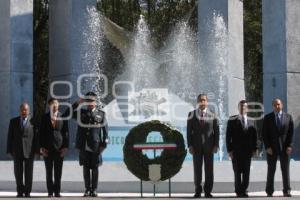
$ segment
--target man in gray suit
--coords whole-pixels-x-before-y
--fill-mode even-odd
[[[207,108],[208,104],[208,99],[206,94],[200,94],[197,99],[198,100],[199,108],[194,110],[189,113],[187,123],[187,139],[189,151],[193,155],[194,173],[195,193],[194,198],[198,198],[201,197],[202,189],[202,170],[203,160],[204,158],[205,172],[205,179],[204,190],[206,198],[213,198],[211,193],[213,186],[213,181],[214,177],[213,172],[213,163],[214,153],[218,152],[219,144],[219,125],[218,120],[215,115]]]
[[[33,170],[33,166],[34,154],[37,153],[38,155],[38,144],[37,131],[36,131],[33,119],[30,115],[30,106],[26,103],[22,103],[20,107],[20,116],[11,119],[9,125],[8,135],[7,140],[7,153],[13,157],[14,161],[14,172],[16,181],[17,189],[17,197],[30,197],[30,193],[32,188]],[[23,183],[23,175],[25,178],[25,183]]]

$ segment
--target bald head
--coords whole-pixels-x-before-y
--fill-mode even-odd
[[[281,100],[278,98],[277,98],[273,100],[272,103],[273,108],[274,112],[278,113],[279,112],[283,109],[283,105]]]
[[[28,117],[28,116],[30,112],[30,107],[28,103],[24,102],[20,105],[20,116],[25,118]]]

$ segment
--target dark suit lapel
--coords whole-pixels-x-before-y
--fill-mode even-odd
[[[243,130],[244,133],[245,131],[242,120],[242,118],[238,115],[236,119],[236,122],[239,127],[240,125],[240,129]]]
[[[281,126],[279,127],[281,127],[281,131],[283,131],[286,124],[287,118],[287,116],[285,112],[282,112]]]
[[[47,116],[46,121],[52,126],[51,122],[51,118],[50,113],[51,112],[47,113]]]
[[[210,120],[211,121],[215,120],[214,119],[214,113],[212,113],[208,108],[207,111],[204,116],[205,116],[205,122]]]
[[[199,111],[197,108],[195,111],[194,109],[194,115],[195,119],[199,122],[200,118]]]
[[[239,115],[237,118],[237,120],[238,122],[241,127],[243,128],[243,124],[242,119]]]
[[[276,130],[278,130],[276,122],[276,117],[274,111],[271,116],[271,119],[272,127],[276,127]]]
[[[255,128],[255,124],[256,125],[254,120],[252,119],[248,119],[247,117],[247,129],[248,127],[247,131],[247,133],[250,127],[250,129]]]
[[[277,130],[277,135],[280,135],[282,125],[282,121],[283,119],[281,119],[281,125],[279,130],[277,124],[276,120],[276,116],[274,112],[273,112],[271,116],[271,120],[273,124],[272,123],[272,127],[275,127],[276,132]],[[282,113],[282,118],[283,118],[283,114]]]
[[[197,110],[194,110],[194,118],[197,124],[197,127],[202,128],[201,125],[200,118],[201,118],[200,114],[200,110],[199,109],[195,109]],[[205,116],[204,114],[204,120],[203,118],[204,121],[204,125],[206,120],[205,121]]]
[[[248,127],[253,126],[254,126],[254,121],[252,120],[247,119],[247,121]]]
[[[48,126],[52,129],[54,129],[51,119],[51,116],[50,111],[47,115],[47,120]]]
[[[55,125],[56,129],[61,130],[61,126],[63,122],[64,121],[58,119],[62,116],[61,115],[61,114],[62,113],[58,112],[57,117],[58,118],[56,121],[56,127]]]
[[[48,119],[47,120],[49,124],[50,127],[54,130],[54,129],[59,130],[61,129],[61,126],[63,122],[62,120],[57,119],[55,123],[55,127],[54,128],[51,120],[51,115],[49,111],[48,115]],[[60,118],[61,117],[61,113],[59,112],[58,111],[57,118]]]
[[[23,135],[23,130],[24,128],[22,122],[21,116],[17,118],[18,122],[17,120],[18,124],[18,126],[21,134]]]
[[[55,123],[55,127],[53,127],[52,120],[50,112],[48,114],[48,119],[47,120],[49,124],[52,129],[58,129],[60,122],[60,120],[56,119]],[[58,111],[57,118],[61,117],[61,115]]]

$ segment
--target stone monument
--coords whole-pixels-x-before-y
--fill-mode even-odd
[[[10,118],[17,116],[19,113],[19,105],[25,101],[29,103],[32,109],[33,102],[33,0],[0,0],[0,22],[1,26],[0,31],[0,97],[1,101],[0,108],[0,131],[1,129],[0,138],[0,159],[6,159],[6,144],[8,128]]]
[[[272,100],[275,98],[279,98],[283,100],[285,111],[292,114],[295,124],[295,137],[294,139],[295,143],[294,156],[299,159],[300,147],[300,138],[299,134],[300,130],[300,109],[299,105],[300,93],[300,24],[299,20],[300,16],[300,1],[296,0],[262,0],[263,26],[263,71],[264,75],[263,88],[263,92],[265,111],[267,113],[272,111]]]

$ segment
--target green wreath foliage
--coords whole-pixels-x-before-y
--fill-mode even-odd
[[[146,122],[142,123],[132,128],[127,135],[123,149],[124,157],[124,161],[129,171],[133,174],[140,179],[145,181],[149,181],[149,173],[148,166],[152,164],[161,164],[161,181],[167,180],[177,174],[180,170],[183,162],[186,156],[187,152],[185,145],[183,136],[177,129],[166,123],[163,123],[157,120],[153,120]],[[173,143],[177,145],[176,149],[166,149],[162,151],[161,155],[153,159],[149,159],[147,155],[143,154],[141,150],[137,150],[133,148],[134,144],[146,143],[147,137],[149,133],[154,131],[159,132],[162,136],[164,143]]]

